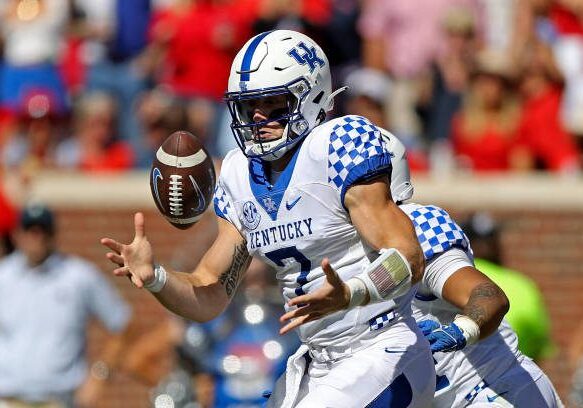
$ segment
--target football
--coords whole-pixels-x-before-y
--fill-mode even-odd
[[[185,229],[191,227],[200,219],[212,200],[215,186],[215,172],[212,159],[198,138],[186,131],[176,131],[169,136],[158,149],[150,173],[150,185],[152,196],[159,211],[172,225],[180,229]]]

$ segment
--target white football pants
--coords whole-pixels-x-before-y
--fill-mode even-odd
[[[466,406],[473,408],[559,408],[564,407],[550,380],[534,362],[526,357],[521,362],[516,364],[503,375],[493,381],[480,391],[472,401]]]
[[[324,358],[313,350],[310,354],[312,358],[299,383],[297,394],[290,406],[298,408],[326,408],[427,407],[431,405],[435,388],[435,374],[433,360],[426,340],[418,330],[416,324],[412,322],[400,322],[378,334],[371,343],[357,350],[342,355],[335,351],[333,359]],[[287,406],[277,402],[277,395],[293,394],[289,373],[290,364],[288,364],[288,371],[278,383],[267,406]]]

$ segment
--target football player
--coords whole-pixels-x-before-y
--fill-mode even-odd
[[[272,407],[425,407],[431,402],[435,385],[435,371],[428,344],[411,315],[412,285],[420,281],[424,267],[424,259],[411,221],[392,201],[388,176],[391,171],[391,153],[379,130],[364,117],[348,116],[326,121],[326,114],[334,106],[329,64],[323,50],[307,36],[294,31],[278,30],[260,34],[248,41],[235,57],[231,70],[226,98],[232,117],[231,128],[240,147],[225,156],[215,193],[214,208],[218,217],[219,231],[215,242],[192,274],[169,271],[153,263],[153,253],[144,231],[143,214],[135,214],[135,239],[128,246],[106,237],[101,242],[112,250],[107,257],[120,266],[113,271],[116,275],[129,276],[136,286],[148,288],[163,305],[175,313],[196,321],[207,321],[219,315],[229,303],[253,255],[274,266],[285,301],[282,334],[296,328],[303,345],[288,361],[286,373],[280,378],[268,402]]]
[[[412,197],[413,191],[404,147],[398,139],[385,130],[381,129],[393,154],[393,169],[391,179],[392,197],[412,220],[426,260],[426,269],[413,303],[414,315],[431,345],[435,361],[437,374],[434,407],[446,408],[467,406],[548,408],[563,406],[550,380],[534,362],[519,351],[517,338],[514,332],[503,318],[509,307],[508,299],[499,287],[474,267],[470,243],[462,230],[452,219],[446,211],[436,206],[404,203]]]

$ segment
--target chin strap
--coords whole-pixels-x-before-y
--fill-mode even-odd
[[[295,140],[290,141],[290,143],[283,147],[273,152],[268,153],[262,156],[261,155],[261,159],[267,161],[273,161],[278,159],[282,157],[298,143],[302,138],[297,137]],[[266,143],[272,143],[280,141],[287,138],[290,132],[289,125],[285,127],[282,137],[278,139],[271,142]]]

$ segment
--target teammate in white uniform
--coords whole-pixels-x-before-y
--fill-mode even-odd
[[[446,408],[467,406],[536,408],[541,407],[558,407],[562,405],[549,379],[533,361],[519,352],[516,334],[502,318],[508,309],[508,302],[503,292],[490,279],[474,268],[470,243],[461,228],[454,222],[446,211],[433,205],[401,204],[413,196],[404,147],[396,138],[383,130],[394,156],[391,186],[393,197],[412,220],[426,259],[426,270],[413,303],[414,316],[430,342],[434,355],[437,376],[435,398],[433,406]]]
[[[106,256],[119,267],[113,273],[130,277],[136,286],[149,288],[164,306],[178,314],[196,321],[210,320],[223,311],[246,270],[252,256],[257,256],[275,267],[286,305],[281,333],[297,328],[303,345],[289,360],[287,372],[278,382],[267,405],[277,407],[424,407],[430,405],[435,385],[435,371],[428,344],[412,316],[411,303],[415,291],[410,286],[420,281],[424,266],[424,259],[411,222],[391,198],[389,178],[392,154],[378,129],[363,117],[349,116],[325,122],[326,113],[332,108],[333,96],[328,61],[321,48],[305,35],[293,31],[279,30],[257,35],[247,42],[233,61],[226,98],[233,120],[231,126],[241,149],[230,152],[224,159],[215,194],[215,211],[218,216],[219,232],[215,242],[192,274],[169,271],[153,264],[152,249],[145,236],[143,215],[137,213],[135,219],[136,238],[128,246],[106,237],[101,242],[113,251]]]

